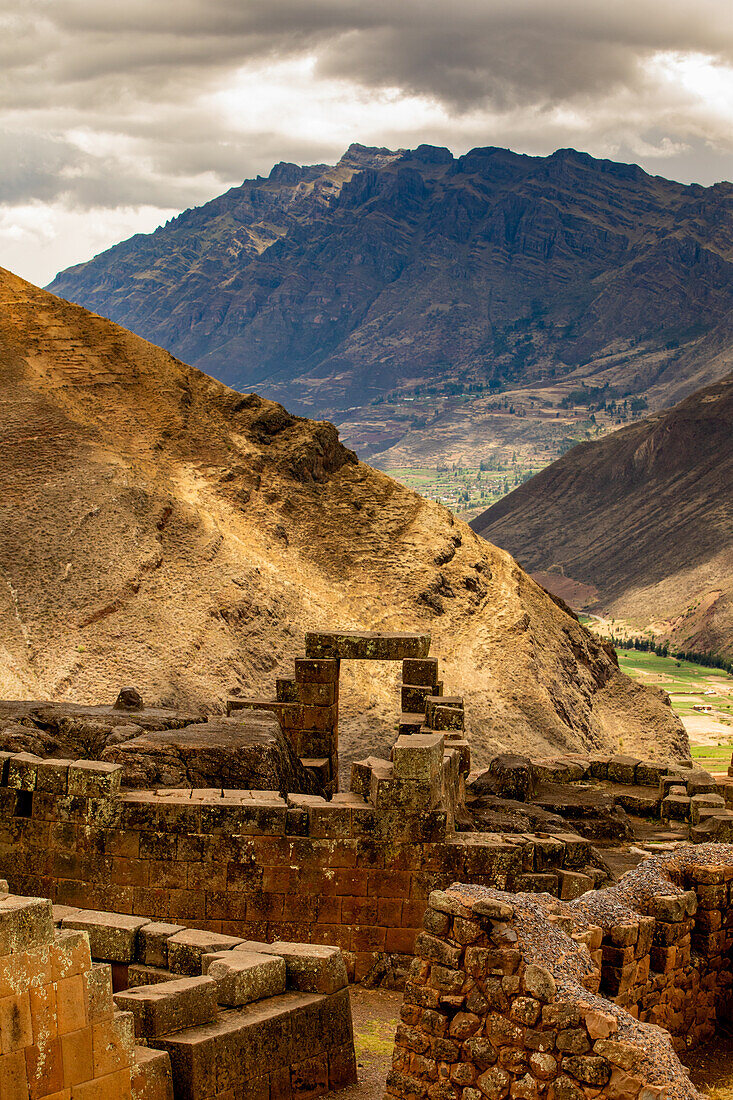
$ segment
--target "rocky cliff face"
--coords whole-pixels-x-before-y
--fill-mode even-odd
[[[49,289],[119,322],[242,390],[255,388],[304,412],[330,415],[389,393],[432,384],[464,393],[564,378],[611,385],[618,394],[647,393],[653,407],[668,404],[730,370],[733,305],[733,186],[685,186],[645,174],[641,169],[562,149],[548,158],[522,156],[497,148],[475,149],[460,158],[434,146],[396,152],[352,146],[336,166],[276,165],[269,178],[250,181],[200,208],[189,210],[152,234],[135,236],[86,263],[59,274]]]
[[[340,443],[333,425],[297,418],[267,399],[235,392],[113,324],[0,272],[0,695],[95,703],[113,700],[121,683],[135,684],[151,705],[219,703],[234,690],[253,695],[268,693],[302,648],[306,628],[430,630],[445,673],[445,691],[464,695],[477,763],[499,747],[535,751],[636,745],[647,756],[675,756],[687,750],[685,734],[662,694],[639,687],[619,672],[614,655],[542,591],[507,554],[489,545],[447,512],[364,465]],[[341,748],[345,757],[388,750],[395,736],[398,668],[346,662],[341,679]]]
[[[697,392],[672,409],[625,428],[599,441],[579,446],[483,513],[471,526],[485,537],[505,547],[533,572],[551,570],[597,591],[586,591],[584,603],[639,624],[655,623],[660,634],[683,648],[733,654],[733,378],[729,377]]]

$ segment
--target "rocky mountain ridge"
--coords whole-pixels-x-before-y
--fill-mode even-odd
[[[664,694],[639,686],[620,673],[614,654],[535,584],[506,553],[486,543],[448,512],[358,461],[331,424],[299,418],[255,394],[238,394],[124,329],[0,270],[0,636],[0,696],[109,704],[122,684],[134,684],[151,706],[219,707],[229,694],[268,695],[302,649],[305,630],[318,628],[431,631],[433,653],[441,659],[446,692],[464,695],[476,764],[500,747],[544,752],[636,746],[641,755],[674,758],[687,753],[687,739]],[[339,751],[344,759],[389,752],[398,719],[397,666],[346,661],[341,679]]]
[[[427,388],[478,396],[513,387],[560,383],[610,386],[615,394],[646,394],[652,408],[664,406],[731,370],[733,300],[733,185],[685,186],[625,165],[564,149],[544,158],[481,147],[455,159],[447,149],[426,146],[395,152],[352,146],[335,166],[276,165],[267,179],[256,178],[148,235],[138,235],[57,276],[49,289],[123,324],[240,389],[255,388],[303,413],[347,418],[346,411],[394,393],[410,394]]]

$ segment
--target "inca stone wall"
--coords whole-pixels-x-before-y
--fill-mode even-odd
[[[387,982],[400,981],[410,960],[430,892],[459,879],[506,889],[552,889],[570,897],[594,884],[591,843],[571,832],[543,837],[455,832],[455,811],[470,762],[462,731],[433,731],[399,736],[390,761],[369,759],[354,766],[353,791],[335,795],[331,801],[315,796],[220,790],[120,791],[120,767],[85,761],[72,763],[6,753],[0,761],[0,868],[17,892],[46,896],[59,903],[91,909],[105,909],[201,927],[253,940],[328,943],[344,949],[352,979],[381,975]]]
[[[346,968],[341,952],[333,947],[280,942],[269,945],[203,930],[122,914],[54,906],[54,918],[61,928],[88,938],[93,958],[112,968],[115,1007],[131,1021],[138,1061],[163,1061],[168,1068],[168,1093],[137,1091],[137,1100],[289,1100],[314,1098],[356,1082],[356,1066]],[[115,1100],[125,1094],[109,1092],[103,1100]]]
[[[167,1053],[143,1050],[135,1044],[133,1014],[114,1008],[110,967],[92,962],[88,937],[81,931],[69,929],[55,931],[50,901],[39,898],[19,897],[5,894],[0,901],[0,1094],[6,1100],[131,1100],[172,1100],[170,1066]]]
[[[511,895],[460,883],[431,895],[406,990],[387,1089],[388,1096],[414,1100],[540,1100],[586,1100],[591,1096],[613,1100],[651,1100],[663,1096],[694,1099],[698,1096],[676,1054],[711,1037],[718,1018],[728,1015],[733,979],[733,846],[705,844],[650,858],[608,890],[588,892],[569,904],[545,896]]]

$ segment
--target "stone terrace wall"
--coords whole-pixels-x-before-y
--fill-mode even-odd
[[[431,895],[408,984],[387,1087],[387,1096],[415,1100],[535,1100],[585,1100],[594,1096],[616,1100],[650,1100],[662,1096],[693,1100],[698,1096],[675,1053],[707,1039],[729,1006],[731,985],[733,846],[710,844],[650,858],[607,891],[592,891],[567,904],[545,896],[512,895],[461,884]]]
[[[354,792],[337,795],[330,802],[314,796],[289,796],[287,801],[270,792],[220,791],[120,792],[120,767],[85,761],[72,763],[7,754],[0,766],[0,869],[18,892],[44,895],[62,904],[143,915],[262,941],[279,940],[334,944],[346,952],[351,977],[361,981],[368,975],[398,982],[409,964],[429,894],[459,878],[504,889],[550,889],[570,897],[593,884],[593,878],[581,873],[593,859],[589,842],[570,832],[544,837],[453,832],[453,816],[467,759],[462,739],[434,732],[400,736],[390,762],[369,759],[354,768]]]

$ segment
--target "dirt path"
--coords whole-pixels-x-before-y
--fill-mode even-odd
[[[359,1081],[357,1085],[338,1092],[328,1093],[329,1097],[340,1100],[383,1100],[387,1073],[390,1067],[395,1033],[403,997],[401,993],[379,990],[370,990],[352,986],[350,990]]]

